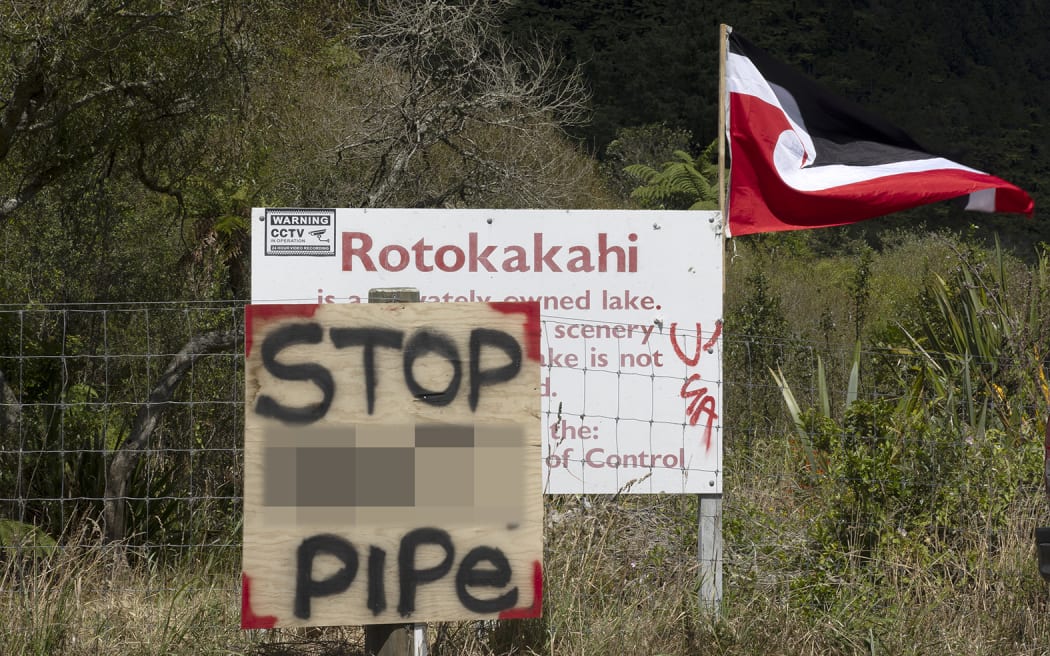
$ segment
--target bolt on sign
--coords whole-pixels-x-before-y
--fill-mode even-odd
[[[542,597],[542,525],[539,310],[537,303],[445,303],[441,304],[249,305],[246,315],[246,396],[242,627],[251,628],[539,617]]]
[[[722,346],[723,246],[719,213],[699,211],[255,208],[252,213],[252,301],[258,303],[354,304],[366,301],[370,288],[416,287],[424,303],[536,300],[541,310],[541,408],[543,425],[542,474],[545,493],[720,493],[722,489]]]

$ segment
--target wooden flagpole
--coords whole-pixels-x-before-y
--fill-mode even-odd
[[[722,214],[725,229],[728,224],[726,214],[725,158],[726,152],[727,102],[726,78],[727,40],[732,28],[725,24],[721,24],[719,40],[719,79],[718,102],[718,194],[719,210]]]
[[[699,579],[698,601],[701,610],[716,616],[721,613],[722,590],[722,493],[710,494],[698,494],[698,561]],[[723,244],[723,295],[725,286],[725,243],[727,227],[725,188],[725,129],[726,125],[725,80],[727,35],[731,28],[724,24],[720,26],[719,64],[719,111],[718,116],[719,162],[718,187],[719,209],[722,221],[721,237]]]

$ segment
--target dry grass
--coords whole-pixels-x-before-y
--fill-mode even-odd
[[[1,579],[0,616],[8,654],[89,654],[122,653],[127,654],[194,653],[193,645],[219,645],[239,619],[233,599],[220,588],[217,579],[198,575],[191,566],[179,572],[163,572],[146,564],[131,567],[119,549],[76,546],[56,549],[46,554],[8,554]]]
[[[808,547],[802,538],[807,515],[787,488],[756,484],[752,490],[741,484],[725,501],[725,598],[721,617],[698,611],[696,557],[696,498],[679,496],[595,497],[552,497],[548,500],[545,617],[484,627],[471,623],[429,625],[431,654],[533,654],[815,654],[1050,654],[1049,589],[1038,577],[1030,535],[1046,514],[1041,495],[1015,504],[1009,524],[993,540],[974,531],[965,550],[922,556],[889,551],[857,576],[823,581],[805,568]],[[101,547],[87,536],[77,544],[47,553],[8,553],[0,575],[0,654],[248,654],[267,656],[362,654],[362,631],[358,628],[299,631],[240,631],[236,564],[190,559],[170,570],[119,548]]]
[[[363,642],[361,629],[327,629],[323,631],[240,631],[239,569],[230,563],[220,564],[207,559],[187,558],[176,568],[167,568],[151,562],[148,555],[121,545],[102,545],[95,536],[84,536],[74,545],[51,549],[3,552],[5,560],[0,571],[0,654],[9,655],[187,654],[257,654],[274,656],[316,654],[344,654],[362,651]]]

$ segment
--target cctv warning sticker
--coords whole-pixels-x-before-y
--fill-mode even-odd
[[[278,209],[266,209],[263,219],[265,223],[265,256],[336,256],[335,224],[336,211],[332,209]]]

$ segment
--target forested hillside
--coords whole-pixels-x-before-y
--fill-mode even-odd
[[[727,23],[763,49],[902,126],[927,148],[1007,179],[1035,197],[1035,218],[967,213],[944,203],[846,227],[745,236],[727,242],[720,375],[724,470],[722,614],[698,604],[696,495],[546,495],[543,618],[430,625],[432,653],[465,654],[926,654],[1046,654],[1048,594],[1032,554],[1033,529],[1048,523],[1042,463],[1050,402],[1050,225],[1044,218],[1050,155],[1050,6],[1042,0],[962,0],[958,2],[760,0],[1,0],[0,5],[0,654],[364,653],[358,627],[303,631],[240,631],[244,402],[244,314],[250,293],[249,218],[251,207],[710,208],[715,201],[719,23]],[[466,583],[498,579],[492,570],[462,568]]]
[[[500,34],[500,3],[472,3],[464,9],[437,2],[392,3],[380,9],[355,2],[223,2],[5,3],[0,9],[0,215],[6,239],[0,298],[5,302],[80,302],[247,297],[247,264],[244,247],[251,206],[600,207],[609,205],[591,161],[574,147],[563,128],[586,121],[584,82],[536,44],[511,47]]]
[[[759,46],[834,90],[897,123],[928,149],[1007,179],[1027,190],[1036,200],[1036,221],[966,214],[945,206],[915,210],[856,229],[838,229],[831,232],[863,235],[886,226],[900,226],[922,221],[931,226],[960,227],[972,222],[999,231],[1004,242],[1029,256],[1036,241],[1050,241],[1050,224],[1038,220],[1050,162],[1050,51],[1045,36],[1050,25],[1050,10],[1039,0],[939,2],[824,2],[816,0],[698,1],[692,2],[615,0],[603,1],[519,0],[515,5],[509,30],[522,40],[541,35],[581,66],[591,94],[592,122],[571,131],[599,158],[620,129],[657,121],[692,132],[695,153],[716,137],[717,53],[719,23],[729,24]],[[830,233],[816,239],[835,239]]]
[[[943,204],[860,225],[805,236],[826,251],[857,235],[878,246],[883,226],[925,225],[997,229],[1007,247],[1026,257],[1050,232],[1038,218],[1044,177],[1050,168],[1049,63],[1045,37],[1050,15],[1041,2],[884,3],[595,1],[519,0],[503,3],[469,3],[480,31],[430,29],[451,19],[438,3],[289,2],[175,3],[164,11],[148,3],[6,3],[0,25],[0,199],[8,274],[0,284],[0,299],[86,301],[210,295],[244,296],[247,264],[242,256],[246,209],[253,205],[598,207],[629,204],[622,169],[644,155],[656,166],[680,146],[697,156],[716,137],[717,25],[725,21],[776,56],[899,123],[927,147],[1019,184],[1036,199],[1036,220],[964,214]],[[663,123],[666,133],[615,141],[619,133]],[[183,273],[179,286],[163,279],[175,268]],[[608,164],[598,176],[592,159]]]

